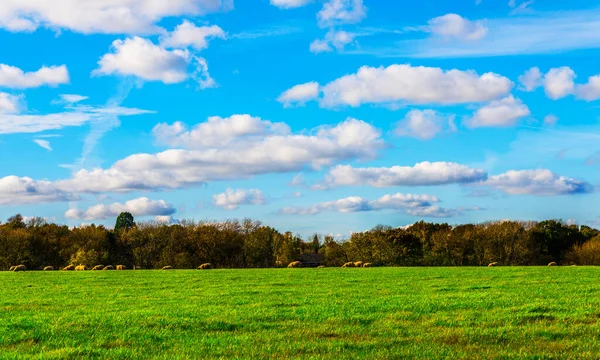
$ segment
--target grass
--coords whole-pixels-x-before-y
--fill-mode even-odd
[[[0,273],[0,359],[65,359],[88,358],[126,359],[253,358],[299,359],[320,358],[338,359],[363,357],[371,359],[554,359],[559,358],[598,359],[600,352],[600,267],[499,267],[495,268],[420,268],[220,270],[200,271],[46,272]]]

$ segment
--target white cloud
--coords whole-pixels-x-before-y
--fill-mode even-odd
[[[316,186],[317,189],[324,189],[341,186],[360,186],[367,185],[375,187],[418,186],[425,186],[451,184],[461,184],[479,182],[487,179],[487,174],[485,171],[471,168],[467,166],[450,162],[423,162],[410,166],[398,166],[374,168],[357,168],[347,165],[339,165],[331,169],[322,183]]]
[[[521,85],[520,89],[529,92],[534,90],[543,85],[543,76],[538,67],[532,67],[523,74],[524,75],[519,76],[518,80]]]
[[[45,66],[34,72],[25,72],[19,68],[4,64],[0,64],[0,87],[24,89],[27,88],[35,88],[43,86],[49,86],[54,87],[61,84],[65,84],[69,82],[69,76],[67,68],[65,65],[47,67]]]
[[[403,121],[398,124],[394,131],[395,134],[399,136],[408,136],[424,140],[429,140],[433,138],[438,134],[442,132],[447,128],[454,130],[455,129],[454,120],[454,116],[446,117],[433,110],[412,110],[408,112]]]
[[[170,224],[174,224],[178,223],[178,220],[174,219],[173,217],[169,215],[163,215],[165,216],[158,215],[160,216],[155,216],[154,221],[155,221],[161,224],[166,224],[166,225]]]
[[[483,21],[471,21],[456,14],[451,13],[432,19],[428,22],[429,26],[429,31],[433,34],[448,38],[453,38],[461,40],[466,40],[470,41],[475,40],[479,40],[485,37],[488,31],[488,30]]]
[[[414,104],[439,104],[446,105],[489,101],[500,97],[510,92],[513,87],[513,83],[505,77],[494,73],[486,73],[480,76],[474,71],[449,70],[445,71],[439,68],[423,67],[414,67],[407,64],[376,68],[365,66],[361,67],[356,74],[347,75],[333,81],[321,88],[323,95],[321,102],[322,107],[333,107],[341,105],[347,105],[355,107],[365,103],[379,103],[402,102]]]
[[[73,0],[48,1],[30,0],[3,0],[0,12],[0,27],[14,32],[23,31],[31,32],[40,27],[56,30],[65,29],[86,34],[96,33],[129,34],[156,33],[162,30],[156,24],[165,17],[190,16],[196,16],[218,11],[226,11],[233,8],[233,0],[183,0],[161,1],[139,0],[95,0],[91,1]]]
[[[27,177],[8,176],[0,179],[0,205],[31,204],[46,202],[69,201],[77,200],[79,198],[67,192],[60,190],[51,182],[45,180],[41,181],[37,181]]]
[[[32,140],[38,145],[43,148],[49,151],[53,151],[53,150],[48,140],[36,139]]]
[[[89,99],[89,97],[76,94],[61,94],[59,95],[60,99],[60,103],[74,104],[85,100]]]
[[[557,122],[559,119],[558,117],[552,114],[548,114],[550,115],[545,116],[543,121],[544,125],[554,126]]]
[[[279,96],[277,100],[282,103],[287,107],[294,105],[302,105],[309,101],[317,99],[319,95],[319,84],[316,82],[310,82],[308,83],[300,84],[293,87],[287,90]]]
[[[552,99],[557,100],[573,93],[575,88],[574,80],[576,77],[575,72],[569,67],[552,68],[544,77],[544,88],[547,96]]]
[[[593,187],[586,182],[558,175],[546,169],[540,169],[536,170],[511,170],[499,175],[489,177],[487,181],[480,183],[497,189],[509,194],[516,194],[521,195],[525,194],[550,196],[555,195],[567,195],[574,194],[589,193],[593,191]]]
[[[109,205],[99,204],[91,207],[84,211],[73,208],[69,209],[65,214],[65,217],[69,219],[82,219],[86,220],[105,219],[111,217],[116,217],[122,212],[129,212],[135,216],[168,216],[173,214],[177,211],[173,206],[167,203],[163,200],[151,200],[145,196],[137,199],[127,201],[123,204],[117,202]]]
[[[358,23],[365,18],[367,9],[363,4],[363,0],[328,0],[324,5],[317,15],[319,26],[324,27],[328,27],[338,25]]]
[[[220,27],[215,25],[198,27],[194,24],[184,19],[183,23],[177,26],[174,31],[161,38],[161,45],[168,48],[185,48],[190,46],[197,50],[202,50],[208,48],[208,39],[215,38],[226,39],[226,34]]]
[[[3,116],[1,114],[13,114],[18,113],[24,108],[23,101],[23,95],[12,95],[4,92],[0,92],[0,112],[0,116]]]
[[[111,114],[117,116],[128,116],[152,113],[151,111],[133,108],[115,107],[77,106],[68,106],[63,112],[47,114],[4,114],[0,111],[0,134],[29,133],[36,133],[44,131],[61,129],[65,127],[76,126],[81,126],[87,123],[97,121],[103,121],[105,114]]]
[[[587,101],[594,101],[600,99],[600,75],[590,76],[587,83],[582,85],[578,85],[576,92],[578,98],[583,99]]]
[[[336,31],[332,29],[326,34],[324,39],[317,39],[313,41],[310,45],[309,50],[314,53],[330,52],[334,50],[341,51],[345,48],[345,46],[353,42],[356,34],[340,30]]]
[[[172,125],[162,123],[155,126],[153,131],[158,143],[176,147],[194,148],[221,147],[230,146],[234,141],[238,145],[244,141],[246,142],[251,141],[255,142],[260,138],[270,135],[285,135],[291,132],[288,125],[284,123],[274,123],[246,114],[240,114],[224,118],[216,116],[209,117],[207,122],[198,124],[192,129],[188,131],[184,124],[177,122]]]
[[[356,196],[349,197],[333,201],[319,203],[309,207],[286,207],[280,210],[280,214],[291,215],[313,215],[328,211],[332,211],[344,213],[375,211],[386,210],[397,210],[413,216],[426,217],[450,217],[459,213],[459,210],[444,209],[432,204],[440,201],[436,196],[397,193],[385,195],[376,200],[370,201],[364,198]]]
[[[503,99],[493,101],[480,108],[474,113],[473,117],[466,120],[465,123],[469,128],[490,127],[507,127],[514,126],[519,119],[530,115],[530,111],[528,107],[519,100],[511,95]]]
[[[260,190],[256,189],[251,189],[247,190],[241,189],[233,190],[235,189],[228,188],[225,192],[213,195],[213,201],[214,205],[223,208],[227,210],[233,210],[237,209],[241,205],[260,205],[265,203],[265,200],[263,194]]]
[[[279,8],[284,9],[289,9],[301,7],[313,2],[313,0],[270,0],[270,4]]]
[[[97,75],[112,75],[133,76],[148,81],[160,81],[166,84],[180,83],[193,77],[199,84],[201,88],[213,87],[216,85],[208,73],[206,61],[193,55],[187,50],[176,49],[168,50],[154,44],[150,40],[138,37],[134,37],[123,40],[115,40],[112,44],[112,52],[104,55],[98,62],[99,66],[92,74]],[[192,64],[196,64],[195,72],[189,74],[188,69]]]

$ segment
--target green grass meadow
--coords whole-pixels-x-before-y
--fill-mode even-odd
[[[482,268],[406,268],[210,270],[62,272],[0,272],[0,359],[66,359],[89,358],[124,359],[195,359],[206,358],[341,359],[345,358],[390,359],[600,359],[600,267],[488,267]]]

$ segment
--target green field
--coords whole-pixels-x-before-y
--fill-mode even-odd
[[[502,359],[507,358],[530,359],[598,359],[600,355],[600,267],[487,267],[480,268],[261,269],[255,270],[80,272],[0,272],[0,358],[72,359],[77,358],[143,359],[156,358],[182,359],[193,358],[359,358],[374,359],[397,358]]]

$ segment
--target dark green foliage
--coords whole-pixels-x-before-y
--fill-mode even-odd
[[[122,230],[128,230],[134,227],[135,223],[134,218],[132,214],[128,212],[122,212],[117,218],[115,226],[115,232],[118,232]]]

